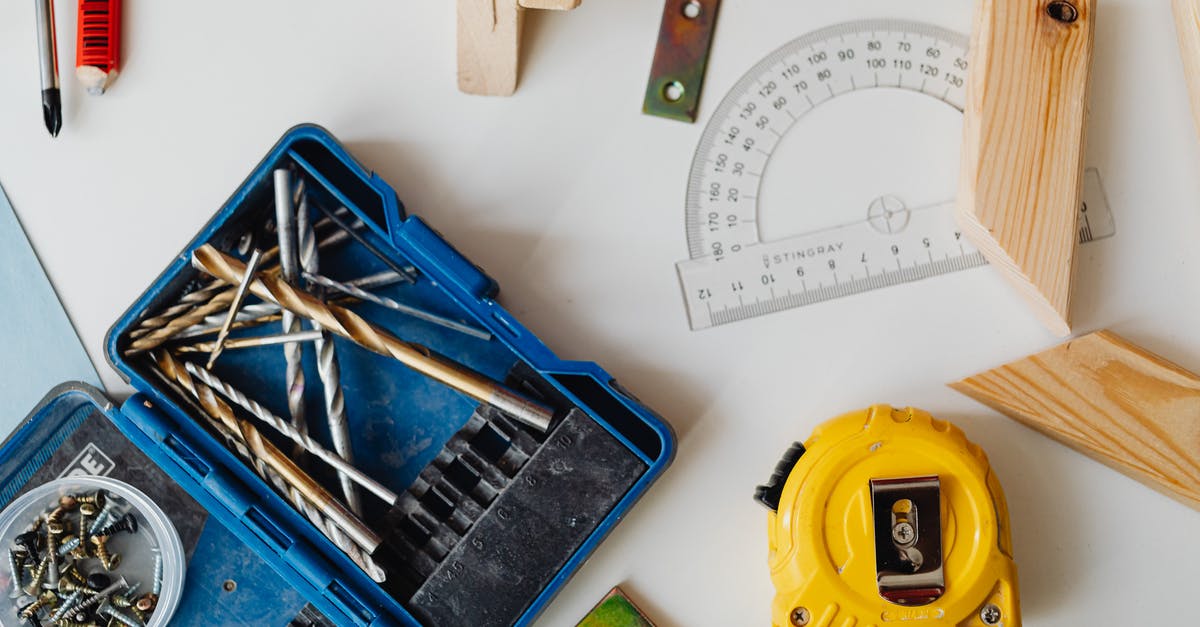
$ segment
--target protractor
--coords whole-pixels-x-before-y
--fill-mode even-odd
[[[686,200],[686,225],[690,259],[677,264],[692,329],[701,329],[987,264],[980,253],[964,239],[953,218],[968,60],[968,37],[935,25],[901,20],[866,20],[832,26],[798,37],[761,60],[734,85],[711,117],[696,151],[689,176]],[[1084,195],[1088,211],[1080,222],[1082,239],[1100,239],[1112,234],[1112,220],[1094,169],[1087,174]]]

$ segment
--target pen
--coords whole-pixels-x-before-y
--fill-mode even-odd
[[[61,99],[58,74],[54,17],[52,0],[35,0],[38,32],[39,56],[42,93],[42,105],[45,124],[51,136],[57,136],[62,125]]]

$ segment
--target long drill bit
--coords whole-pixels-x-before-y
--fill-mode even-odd
[[[219,281],[213,281],[208,284],[182,295],[178,301],[153,316],[141,320],[136,328],[130,332],[130,339],[138,339],[166,325],[182,314],[210,301],[217,294],[235,289]],[[334,246],[349,240],[351,235],[341,229],[327,216],[318,221],[313,227],[321,238],[318,245],[322,249]],[[275,246],[263,251],[261,263],[265,269],[278,257],[279,247]],[[356,230],[366,227],[361,220],[356,219],[349,227]],[[336,213],[340,216],[349,216],[349,210],[343,207]],[[408,276],[402,280],[409,281]]]
[[[435,356],[423,345],[403,341],[346,308],[325,303],[308,293],[272,276],[261,276],[251,284],[250,291],[263,300],[278,303],[286,310],[319,322],[325,329],[352,341],[367,349],[396,359],[402,363],[475,399],[493,406],[507,413],[517,420],[545,432],[554,416],[552,410],[528,399],[492,380],[463,366]],[[206,244],[193,251],[192,262],[197,269],[230,283],[236,282],[244,272],[244,264]]]
[[[292,200],[291,173],[286,167],[274,170],[275,211],[279,245],[280,264],[283,280],[292,285],[298,285],[300,272],[296,238],[295,213]],[[307,423],[305,415],[305,378],[302,359],[303,350],[301,343],[289,343],[284,345],[286,368],[287,405],[294,427],[307,434]],[[282,311],[283,334],[294,334],[301,331],[301,321],[294,312]],[[298,446],[292,451],[296,459],[302,459],[302,448]]]
[[[281,309],[277,304],[261,302],[242,306],[235,321],[234,328],[239,328],[278,321]],[[391,286],[404,280],[390,269],[350,281],[343,284],[366,290]],[[223,319],[218,313],[206,317],[203,321],[185,329],[174,336],[173,340],[187,339],[217,332],[223,323]],[[348,296],[340,301],[351,302],[354,298]],[[220,285],[225,285],[218,280],[214,279]]]
[[[313,343],[317,358],[317,371],[322,383],[326,417],[332,444],[338,455],[347,462],[353,463],[354,457],[340,376],[340,366],[333,341],[316,321],[310,321],[313,330],[321,332],[321,336]],[[297,235],[299,247],[299,261],[303,273],[319,272],[319,256],[315,231],[312,227],[306,194],[300,198],[297,217]],[[339,468],[338,474],[343,494],[350,510],[361,516],[362,508],[360,495],[349,475]]]
[[[289,500],[297,510],[304,514],[316,528],[328,538],[357,565],[375,581],[382,583],[386,581],[386,572],[363,549],[356,545],[339,529],[334,521],[323,517],[318,509],[305,499],[297,489],[288,485],[281,475],[275,472],[261,460],[254,457],[244,443],[235,435],[218,422],[209,421],[235,453],[241,456],[255,472]],[[174,379],[169,378],[158,368],[150,369],[167,384],[182,394],[186,392]],[[192,395],[198,401],[199,397]],[[203,413],[203,408],[197,408]]]
[[[352,224],[346,222],[342,216],[342,211],[347,208],[341,207],[331,212],[319,204],[315,206],[345,233],[374,255],[377,259],[394,271],[405,277],[409,283],[416,283],[413,277],[414,269],[403,267],[393,261],[390,256],[386,254],[373,244],[363,235],[359,233],[354,229]]]
[[[169,323],[183,313],[209,301],[218,293],[231,289],[223,283],[218,281],[212,281],[207,285],[185,294],[175,303],[153,316],[144,319],[139,322],[137,328],[130,332],[131,339],[136,339],[164,326]]]
[[[227,339],[223,346],[226,350],[251,348],[267,346],[275,346],[292,342],[314,342],[322,337],[322,333],[315,331],[303,331],[297,334],[283,334]],[[216,348],[216,342],[208,341],[204,341],[191,344],[170,347],[174,352],[182,354],[189,353],[210,353]]]
[[[203,320],[208,316],[219,311],[228,306],[234,296],[233,288],[215,293],[208,301],[178,316],[162,327],[158,328],[143,336],[132,341],[127,351],[127,355],[134,355],[143,353],[156,348],[173,337],[181,331]]]
[[[234,297],[230,304],[229,310],[212,348],[207,364],[207,368],[211,369],[217,359],[222,352],[232,326],[246,296],[249,284],[257,272],[262,256],[261,250],[255,248],[247,263],[247,269],[235,292]]]
[[[287,437],[330,465],[392,506],[400,498],[393,492],[364,473],[338,454],[328,450],[310,436],[299,432],[284,419],[274,414],[253,399],[207,370],[201,368],[190,362],[182,362],[186,371],[222,396]]]
[[[401,303],[393,299],[373,293],[352,285],[339,282],[316,273],[316,271],[305,268],[302,276],[310,283],[370,302],[395,311],[451,329],[458,332],[484,340],[488,340],[492,337],[489,332]]]
[[[358,545],[372,554],[381,543],[381,539],[314,480],[272,444],[248,421],[238,418],[231,407],[216,396],[212,389],[205,385],[198,385],[182,364],[167,352],[161,351],[154,356],[159,369],[169,378],[188,391],[199,403],[214,424],[224,431],[228,431],[243,442],[253,457],[264,462],[283,477],[288,485],[295,488],[332,520]]]

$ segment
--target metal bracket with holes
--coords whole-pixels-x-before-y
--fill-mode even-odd
[[[656,48],[643,106],[643,113],[689,122],[694,122],[721,0],[666,0]]]

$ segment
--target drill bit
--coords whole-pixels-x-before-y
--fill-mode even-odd
[[[208,285],[183,295],[178,302],[170,306],[154,316],[141,320],[137,328],[130,332],[131,339],[136,339],[164,326],[169,323],[181,314],[209,301],[218,293],[231,289],[220,281],[212,281]]]
[[[232,328],[241,328],[259,325],[279,320],[281,308],[275,303],[256,303],[242,306]],[[172,339],[181,340],[216,333],[223,323],[223,317],[219,314],[212,314],[200,322],[176,334]],[[366,289],[390,286],[402,281],[393,271],[388,270],[346,282],[345,285]],[[354,298],[348,296],[337,300],[341,302],[352,302]]]
[[[240,349],[279,345],[294,342],[312,342],[321,338],[323,333],[315,331],[303,331],[296,334],[283,334],[230,339],[226,340],[223,346],[224,349]],[[177,353],[183,354],[190,353],[211,353],[216,347],[216,342],[198,342],[194,344],[171,347]]]
[[[493,406],[514,418],[543,432],[547,430],[553,416],[552,410],[532,401],[469,369],[434,355],[423,345],[403,341],[344,307],[325,303],[308,293],[272,276],[261,276],[251,284],[250,291],[263,300],[278,303],[286,310],[319,322],[324,329],[350,340],[374,352],[395,358],[402,363],[475,399]],[[236,282],[244,272],[244,264],[206,244],[193,251],[192,263],[195,268],[229,283]]]
[[[247,263],[247,270],[237,288],[225,319],[216,339],[206,366],[210,370],[222,351],[232,326],[246,296],[249,284],[257,272],[262,256],[261,250],[255,249]]]
[[[329,432],[334,449],[346,462],[353,463],[354,457],[340,376],[340,366],[332,338],[327,336],[318,322],[310,321],[313,330],[321,332],[321,337],[315,341],[314,348],[317,355],[317,370],[323,386],[323,395]],[[304,273],[319,271],[319,257],[315,232],[312,227],[306,194],[300,198],[297,219],[297,235],[299,246],[299,263]],[[350,510],[361,516],[362,510],[360,495],[348,474],[339,469],[338,474],[343,494]]]
[[[217,292],[206,302],[178,316],[163,326],[154,330],[143,336],[132,341],[126,354],[131,356],[143,353],[156,348],[176,335],[183,330],[203,320],[209,315],[219,311],[229,305],[235,295],[232,288]]]
[[[306,268],[302,276],[310,283],[342,293],[413,317],[433,323],[470,336],[485,340],[490,340],[492,336],[487,331],[406,305],[388,297],[378,295],[347,283],[342,283],[321,275]]]
[[[300,272],[296,238],[296,215],[293,209],[291,185],[291,173],[286,167],[274,170],[275,211],[279,244],[280,264],[283,280],[292,285],[298,285]],[[302,345],[298,343],[289,343],[284,345],[286,368],[287,405],[294,426],[302,432],[307,433],[307,423],[305,415],[305,379],[302,360]],[[301,321],[293,311],[282,311],[283,334],[294,334],[301,331]],[[302,447],[296,446],[292,454],[298,459],[302,459]]]
[[[374,245],[364,236],[359,233],[341,217],[341,211],[347,208],[342,207],[332,212],[317,204],[318,209],[344,232],[369,251],[378,259],[398,274],[406,278],[408,283],[416,283],[412,275],[416,271],[411,268],[402,267],[394,262],[390,257]]]
[[[232,407],[217,397],[212,389],[205,385],[198,385],[182,364],[167,352],[160,351],[154,356],[159,370],[169,379],[181,386],[197,400],[211,423],[220,432],[228,433],[244,445],[252,458],[260,460],[285,479],[287,484],[298,491],[332,520],[358,545],[372,554],[381,543],[381,539],[314,480],[272,444],[249,422],[236,416]]]
[[[164,326],[182,314],[210,301],[216,294],[235,289],[219,281],[213,281],[206,285],[181,296],[178,302],[170,306],[153,316],[140,321],[137,328],[130,332],[130,339],[136,339]],[[328,218],[323,218],[314,225],[314,229],[320,234],[331,229],[335,229],[330,233],[322,235],[317,247],[323,249],[337,245],[350,239],[349,235],[340,229]],[[260,264],[265,270],[279,256],[279,247],[275,246],[264,251]],[[365,226],[361,220],[355,220],[351,227],[357,230]],[[349,215],[349,210],[342,207],[338,213],[339,216]],[[219,320],[213,326],[220,326]]]
[[[336,453],[328,450],[310,436],[299,432],[284,419],[274,414],[257,402],[210,372],[190,362],[182,362],[185,370],[206,385],[231,402],[276,430],[329,464],[352,480],[370,491],[390,505],[394,505],[399,497],[383,485],[372,479]]]
[[[319,511],[308,502],[298,490],[287,485],[286,481],[263,462],[253,457],[247,447],[230,432],[213,425],[225,440],[230,449],[242,457],[255,472],[289,500],[295,509],[305,515],[309,521],[376,582],[382,583],[386,581],[386,572],[367,554],[341,532],[334,521],[322,517]],[[155,367],[150,370],[169,387],[175,389],[177,393],[186,396],[186,390]],[[195,409],[205,416],[204,410],[194,404]]]

